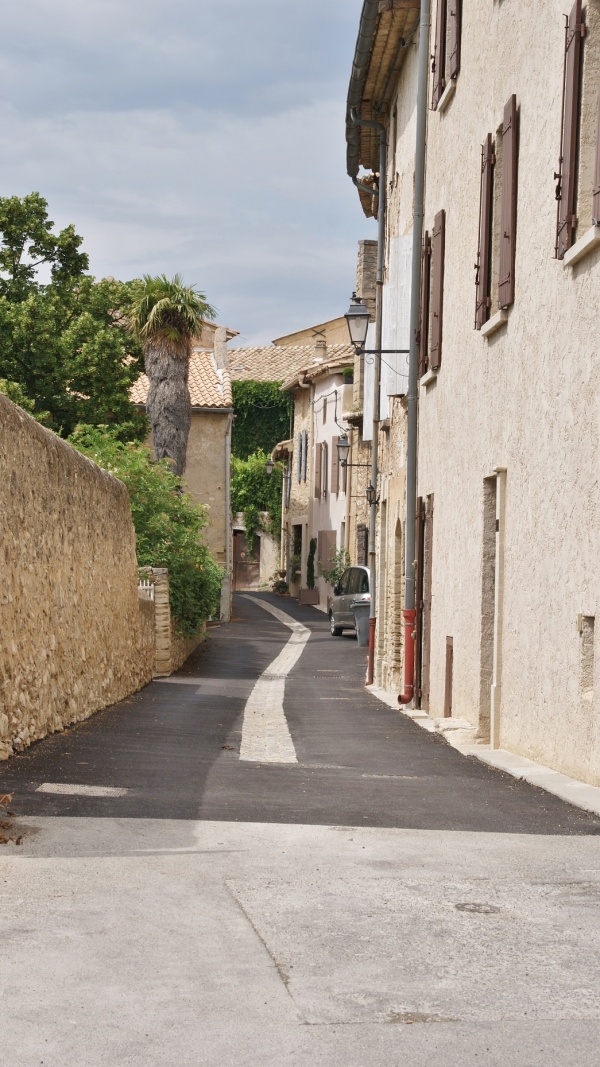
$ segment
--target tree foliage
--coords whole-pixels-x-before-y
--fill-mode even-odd
[[[215,312],[204,295],[193,287],[185,286],[181,275],[176,274],[171,281],[164,275],[153,277],[146,274],[133,302],[132,325],[144,348],[145,368],[149,383],[147,403],[155,455],[158,459],[169,458],[173,461],[175,474],[181,475],[185,471],[188,438],[191,422],[191,406],[188,383],[192,338],[200,332],[206,318],[214,316]]]
[[[248,380],[232,382],[235,419],[232,437],[232,454],[243,461],[261,449],[270,453],[277,443],[289,437],[290,427],[291,398],[289,394],[280,392],[279,383],[261,381]],[[232,352],[232,360],[236,353]]]
[[[259,450],[245,459],[232,456],[231,489],[231,503],[233,513],[242,512],[246,533],[246,539],[250,553],[254,551],[255,531],[261,528],[276,536],[279,534],[281,518],[282,469],[276,465],[271,475],[266,474],[265,465],[269,455],[263,451]],[[262,512],[269,512],[268,526],[264,526]]]
[[[32,415],[62,436],[68,436],[78,423],[119,425],[121,437],[143,437],[147,431],[147,420],[129,401],[129,388],[143,370],[142,349],[130,330],[130,310],[139,282],[124,283],[107,278],[97,281],[87,273],[88,258],[80,249],[82,239],[70,225],[57,234],[48,216],[46,201],[36,192],[23,197],[0,198],[0,377],[19,389],[23,398],[33,403]],[[40,281],[40,270],[50,280]]]
[[[206,509],[192,500],[188,493],[182,491],[180,479],[173,474],[167,461],[153,462],[146,446],[135,443],[124,444],[107,427],[80,427],[71,438],[71,443],[101,466],[124,482],[129,493],[136,538],[137,561],[140,566],[168,567],[169,573],[171,608],[181,633],[187,636],[197,631],[201,622],[212,616],[218,615],[222,572],[213,559],[204,539],[203,531],[207,523]]]

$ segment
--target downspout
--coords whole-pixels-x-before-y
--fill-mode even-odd
[[[429,57],[430,0],[421,0],[418,62],[417,111],[411,284],[409,375],[407,401],[406,521],[405,544],[405,600],[403,612],[404,640],[404,690],[398,697],[399,704],[407,704],[413,699],[415,687],[415,588],[416,584],[415,561],[416,496],[417,490],[417,437],[418,353],[417,339],[420,311],[421,253],[424,213],[426,134]]]
[[[373,128],[379,131],[380,139],[378,193],[378,248],[377,252],[375,345],[374,364],[372,440],[371,461],[371,483],[377,490],[378,478],[378,451],[379,439],[381,371],[383,278],[386,214],[387,182],[386,174],[387,166],[387,144],[386,127],[380,122],[361,119],[353,106],[350,110],[351,121],[356,125],[361,125]],[[369,641],[366,685],[373,684],[377,610],[376,605],[377,577],[376,564],[376,532],[378,503],[376,498],[370,506],[369,524],[370,617],[369,622]]]
[[[225,441],[225,511],[226,516],[225,527],[225,576],[222,584],[221,607],[221,616],[224,621],[229,621],[231,614],[231,588],[232,584],[231,567],[231,539],[232,535],[231,510],[231,475],[230,471],[231,455],[231,440],[233,421],[233,415],[229,413]]]

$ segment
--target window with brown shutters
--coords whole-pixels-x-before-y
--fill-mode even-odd
[[[595,157],[593,187],[592,221],[594,226],[600,226],[600,94],[599,92],[598,107]]]
[[[430,274],[431,252],[431,242],[427,230],[424,235],[422,248],[421,269],[420,315],[418,336],[419,356],[419,377],[423,376],[428,368],[429,319]]]
[[[327,496],[328,486],[328,446],[326,442],[323,442],[321,446],[321,470],[322,492],[323,497]]]
[[[446,62],[446,36],[447,0],[437,0],[437,9],[435,47],[432,64],[433,80],[432,109],[436,110],[446,84],[445,72]]]
[[[307,478],[308,445],[308,431],[304,430],[302,433],[302,481],[306,482]]]
[[[297,436],[297,481],[300,482],[302,474],[302,453],[303,437],[302,432],[299,432]]]
[[[561,260],[573,242],[573,234],[576,223],[577,149],[580,106],[581,44],[585,31],[585,24],[582,12],[582,0],[576,0],[566,21],[563,84],[563,98],[561,122],[561,145],[558,171],[555,175],[558,181],[556,189],[557,209],[557,221],[555,255]]]
[[[321,495],[321,444],[316,444],[314,448],[315,464],[314,493],[315,498],[319,498]]]
[[[338,495],[339,491],[339,458],[337,446],[339,438],[338,436],[333,436],[331,444],[331,467],[330,490],[332,494]]]
[[[445,237],[445,211],[441,210],[435,217],[431,241],[431,329],[430,366],[432,370],[438,370],[441,364],[442,354],[443,289],[444,277]]]
[[[516,241],[517,164],[517,148],[516,125],[517,120],[516,97],[514,93],[505,106],[502,133],[502,175],[499,265],[498,302],[500,309],[508,308],[514,302],[515,284],[514,272]]]
[[[453,79],[457,77],[460,69],[460,62],[462,7],[462,0],[449,0],[449,10],[448,14],[450,34],[449,35],[449,76]]]
[[[476,291],[475,328],[480,329],[490,315],[491,261],[493,198],[493,179],[495,160],[495,148],[491,133],[489,133],[481,149],[480,207],[479,222],[479,241],[476,266]]]

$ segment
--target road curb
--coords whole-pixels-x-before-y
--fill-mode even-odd
[[[488,765],[553,794],[568,803],[596,815],[600,815],[600,788],[571,777],[537,762],[503,749],[490,749],[490,745],[474,743],[475,728],[464,720],[441,720],[431,717],[419,709],[410,709],[398,704],[396,695],[374,685],[367,687],[368,692],[393,709],[411,719],[427,732],[440,734],[451,745],[464,755],[475,757]]]

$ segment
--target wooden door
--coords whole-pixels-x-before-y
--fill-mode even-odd
[[[253,554],[250,554],[243,531],[235,530],[233,538],[233,568],[234,590],[245,590],[256,588],[260,583],[260,537],[255,538]]]

